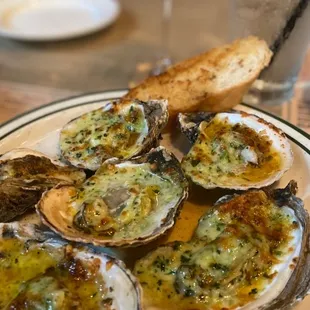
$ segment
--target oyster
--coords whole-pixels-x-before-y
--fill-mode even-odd
[[[156,144],[161,132],[168,120],[167,100],[160,100],[144,102],[136,100],[122,102],[110,102],[106,104],[101,108],[87,113],[69,122],[62,130],[60,134],[60,147],[62,156],[74,166],[80,167],[96,171],[104,160],[115,157],[122,159],[129,159],[140,154],[148,152]]]
[[[32,150],[24,149],[17,149],[9,152],[0,157],[0,194],[1,198],[0,205],[0,221],[5,222],[11,220],[15,217],[22,214],[35,205],[39,200],[43,192],[51,188],[59,183],[72,184],[82,183],[85,179],[85,173],[77,168],[65,166],[50,159],[43,154]]]
[[[159,147],[146,154],[128,161],[123,161],[114,158],[106,161],[81,187],[67,186],[60,186],[45,193],[36,207],[42,221],[52,229],[68,240],[79,241],[99,245],[122,246],[139,245],[150,241],[160,236],[168,229],[173,226],[178,209],[181,204],[187,196],[188,190],[188,185],[179,163],[172,153],[168,153],[163,147]]]
[[[253,309],[268,310],[277,309],[281,310],[288,309],[303,299],[310,289],[310,248],[309,217],[300,199],[295,196],[296,190],[296,183],[291,181],[285,189],[279,189],[271,191],[255,190],[246,192],[240,195],[226,196],[219,200],[212,209],[201,218],[192,239],[187,242],[175,242],[158,248],[136,263],[134,271],[141,283],[144,291],[144,304],[162,309]]]
[[[78,309],[84,309],[137,310],[141,309],[141,290],[137,281],[121,262],[103,253],[97,252],[85,247],[73,247],[63,240],[59,239],[52,232],[40,230],[36,226],[28,224],[20,224],[16,222],[7,224],[0,224],[0,251],[1,255],[0,274],[0,309],[57,309],[61,310]]]
[[[205,188],[209,189],[217,187],[244,190],[251,188],[260,188],[271,184],[280,179],[283,174],[290,168],[293,162],[293,156],[289,142],[284,133],[273,125],[254,115],[235,111],[223,113],[213,114],[204,112],[193,114],[179,114],[179,121],[181,129],[193,144],[194,144],[187,155],[182,159],[182,167],[186,174],[193,182],[198,184]]]

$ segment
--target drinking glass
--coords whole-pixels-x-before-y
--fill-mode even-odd
[[[167,69],[172,63],[169,48],[170,39],[171,21],[172,12],[173,4],[173,0],[162,0],[162,5],[161,28],[161,40],[159,49],[157,53],[158,54],[157,59],[153,62],[138,62],[136,65],[136,71],[133,76],[129,83],[129,87],[133,87],[139,83],[145,78],[152,75],[157,75],[167,70]]]
[[[233,0],[233,15],[235,19],[233,25],[233,38],[255,35],[265,40],[273,52],[273,56],[270,65],[265,69],[254,83],[244,98],[245,103],[271,107],[268,109],[277,109],[276,106],[289,101],[292,97],[296,80],[306,53],[309,41],[310,19],[310,9],[309,0]]]

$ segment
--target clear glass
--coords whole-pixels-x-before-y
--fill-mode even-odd
[[[172,63],[170,52],[170,45],[171,21],[173,4],[173,0],[162,0],[163,2],[162,14],[163,14],[162,18],[161,37],[161,47],[159,53],[159,58],[154,65],[151,70],[150,74],[153,75],[157,75],[165,71]]]
[[[266,40],[274,54],[270,65],[262,72],[257,81],[255,81],[247,95],[244,98],[245,103],[264,106],[273,106],[278,105],[290,100],[292,98],[297,77],[306,53],[310,37],[309,33],[310,27],[310,9],[309,0],[233,0],[234,20],[233,26],[233,38],[243,37],[250,35],[254,35]]]
[[[145,15],[152,16],[153,20],[158,23],[157,34],[151,32],[149,37],[156,38],[158,42],[152,46],[155,57],[148,52],[148,58],[144,58],[146,54],[141,50],[141,56],[137,59],[135,72],[131,75],[129,86],[134,86],[150,75],[156,75],[166,70],[172,64],[197,55],[215,47],[225,44],[231,40],[232,7],[232,0],[197,0],[193,1],[187,0],[153,0],[145,3],[152,3],[154,10],[154,5],[160,5],[160,16],[158,10],[156,12],[145,11]],[[139,26],[147,29],[146,23]],[[143,9],[150,10],[146,5]]]
[[[133,87],[139,83],[148,76],[157,75],[167,70],[167,69],[172,63],[169,47],[170,42],[171,24],[171,20],[173,4],[173,0],[162,0],[161,30],[160,39],[161,40],[158,52],[157,53],[158,55],[156,61],[142,62],[138,62],[136,65],[136,70],[132,78],[129,83],[129,87]]]

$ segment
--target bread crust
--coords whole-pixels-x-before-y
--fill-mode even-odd
[[[212,111],[223,111],[232,108],[241,102],[242,98],[259,75],[262,70],[269,64],[272,54],[265,41],[259,39],[255,37],[251,36],[246,38],[240,39],[235,41],[231,44],[216,48],[202,54],[181,62],[169,68],[166,72],[156,76],[149,77],[139,85],[129,91],[124,97],[125,100],[135,98],[146,101],[152,99],[168,99],[168,105],[170,120],[174,119],[179,112]]]

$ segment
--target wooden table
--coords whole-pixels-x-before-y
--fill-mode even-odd
[[[0,38],[0,123],[6,121],[18,114],[35,107],[70,95],[93,91],[126,88],[133,75],[137,62],[154,61],[161,53],[161,6],[162,0],[145,1],[141,0],[121,0],[122,11],[117,22],[107,29],[90,36],[68,41],[48,43],[26,43]],[[195,5],[189,5],[189,0],[176,0],[178,5],[174,7],[173,18],[171,23],[170,52],[175,62],[228,41],[230,36],[229,11],[230,0],[207,1],[203,0],[195,0]],[[308,57],[301,74],[301,80],[307,80],[310,74],[310,57]],[[306,91],[298,89],[294,101],[294,106],[308,100],[302,97]],[[292,122],[299,123],[296,107],[293,113],[285,113],[293,115]],[[227,22],[218,24],[219,18]],[[307,112],[308,107],[304,105]]]

